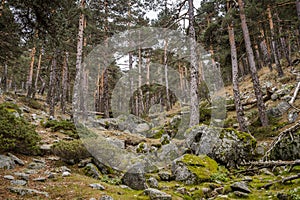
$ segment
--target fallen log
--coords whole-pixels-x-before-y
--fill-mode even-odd
[[[249,168],[247,169],[236,172],[235,174],[243,174],[251,172],[254,172],[264,168],[272,168],[272,172],[276,167],[283,166],[290,166],[289,172],[290,171],[291,171],[294,166],[300,165],[300,160],[296,160],[294,161],[262,161],[250,162],[242,164],[244,166],[249,166]]]
[[[271,168],[281,166],[286,166],[288,165],[293,166],[300,165],[300,160],[297,160],[293,161],[260,161],[244,163],[243,165],[245,166],[260,167],[267,168]]]
[[[293,175],[288,177],[282,178],[284,179],[274,181],[270,183],[263,185],[265,186],[260,187],[260,189],[265,188],[263,189],[267,189],[269,188],[273,185],[277,183],[281,183],[282,184],[288,181],[293,181],[291,180],[299,179],[300,177],[300,173],[296,174],[298,175]]]

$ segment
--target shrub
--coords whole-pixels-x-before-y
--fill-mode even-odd
[[[43,110],[43,108],[41,104],[37,101],[31,98],[23,97],[19,99],[23,102],[23,103],[31,108],[41,110]]]
[[[20,113],[19,108],[13,104],[5,103],[0,105],[0,152],[10,151],[18,153],[27,154],[37,154],[39,150],[38,144],[40,140],[40,136],[36,133],[35,128],[26,121],[21,117],[16,117],[11,110],[15,110]]]
[[[66,120],[59,121],[55,120],[48,120],[47,122],[42,125],[46,128],[51,128],[52,133],[53,132],[60,131],[65,134],[73,138],[78,139],[79,139],[78,133],[77,133],[75,125],[73,122]]]
[[[72,141],[61,141],[52,146],[52,152],[57,156],[58,156],[64,161],[68,163],[77,163],[81,160],[90,157],[90,154],[85,147],[81,141],[82,140],[74,140]]]

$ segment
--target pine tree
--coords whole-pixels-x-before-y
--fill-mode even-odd
[[[259,81],[257,73],[253,52],[251,45],[250,37],[245,15],[244,4],[242,0],[238,0],[238,3],[240,11],[240,16],[241,22],[244,38],[246,49],[248,59],[250,67],[250,69],[253,85],[254,90],[257,101],[257,105],[262,126],[267,126],[268,124],[268,118],[266,114],[266,110]]]
[[[244,117],[244,113],[241,101],[239,88],[238,77],[238,67],[237,54],[235,41],[234,28],[232,20],[231,19],[228,25],[228,31],[229,39],[231,50],[232,71],[232,77],[233,89],[234,99],[237,116],[237,120],[241,131],[248,131],[248,129],[246,125]],[[231,11],[231,7],[229,1],[227,4],[228,9],[228,13],[232,12]]]
[[[190,107],[190,121],[189,126],[191,127],[197,125],[199,122],[199,109],[198,88],[198,84],[199,80],[197,58],[196,41],[194,25],[194,11],[193,0],[188,0],[188,4],[189,24],[189,28],[190,54],[190,61],[191,66],[190,73],[191,78],[190,83],[190,98],[191,102]]]

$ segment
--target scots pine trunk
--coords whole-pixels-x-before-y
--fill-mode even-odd
[[[270,52],[269,53],[268,48],[264,32],[264,31],[261,27],[260,32],[261,35],[259,36],[261,37],[260,48],[264,58],[263,59],[265,64],[269,67],[270,71],[273,71]]]
[[[283,34],[283,30],[282,25],[281,26],[282,21],[279,17],[277,13],[276,14],[277,20],[279,24],[279,28],[278,29],[280,37],[280,42],[282,50],[287,61],[289,66],[292,66],[292,61],[291,63],[290,55],[287,43],[286,42],[286,38]]]
[[[5,92],[7,92],[7,83],[8,69],[7,63],[5,63],[4,66],[3,72],[3,76],[1,82],[2,80],[3,90]]]
[[[229,39],[230,43],[231,51],[232,71],[232,77],[233,87],[234,99],[237,116],[237,120],[239,124],[240,130],[245,132],[248,131],[247,128],[244,117],[244,113],[240,97],[240,94],[238,80],[238,69],[237,54],[235,40],[233,24],[231,22],[228,26]]]
[[[103,74],[104,78],[103,76],[103,108],[104,116],[105,118],[109,118],[109,90],[108,83],[109,85],[108,80],[109,72],[106,68]]]
[[[55,88],[56,84],[56,80],[57,56],[56,52],[55,51],[53,58],[52,57],[52,62],[50,72],[49,89],[48,93],[49,105],[49,114],[50,116],[54,116],[55,112],[56,94],[56,90]]]
[[[33,100],[34,99],[37,91],[38,91],[38,82],[40,73],[41,65],[42,56],[42,52],[40,51],[39,55],[38,64],[37,68],[35,81],[34,88],[32,96]]]
[[[164,46],[164,73],[165,79],[166,95],[166,110],[169,110],[170,108],[170,100],[169,91],[168,74],[168,64],[167,66],[168,59],[167,55],[168,51],[167,53],[168,42],[166,38],[164,42],[165,43]]]
[[[138,52],[139,59],[138,64],[138,104],[136,105],[137,107],[138,112],[138,116],[142,116],[141,115],[144,110],[143,99],[142,82],[142,51],[141,47],[139,47]],[[139,36],[140,38],[140,34],[139,32]]]
[[[248,60],[249,62],[251,75],[255,94],[257,101],[257,105],[262,126],[267,126],[268,124],[268,118],[266,114],[266,110],[265,105],[263,99],[261,88],[258,77],[253,52],[251,45],[250,37],[245,15],[244,4],[242,0],[238,0],[238,4],[240,9],[240,14],[242,29],[245,43]]]
[[[73,113],[75,113],[79,111],[80,99],[80,91],[82,88],[80,87],[82,80],[82,72],[83,74],[82,65],[82,61],[83,43],[84,23],[85,16],[84,16],[83,12],[81,12],[79,20],[79,25],[78,34],[77,45],[76,64],[76,73],[74,86],[73,93],[73,103],[72,101],[73,107]],[[85,0],[81,0],[80,7],[82,10],[85,6]]]
[[[300,20],[300,0],[296,0],[296,7],[298,19]]]
[[[32,48],[31,55],[31,59],[30,66],[27,79],[27,97],[30,98],[32,97],[32,92],[33,76],[34,64],[36,51],[36,47],[35,46]]]
[[[190,86],[190,102],[191,100],[190,107],[190,119],[189,126],[191,127],[196,125],[199,124],[199,106],[198,91],[199,73],[197,64],[196,43],[195,39],[194,18],[194,11],[193,0],[188,0],[189,27],[189,31],[190,51],[190,61],[191,67],[190,71],[191,75]]]
[[[5,0],[1,0],[0,11],[0,16],[1,18],[2,14],[4,7]]]
[[[267,6],[267,11],[269,23],[271,35],[271,41],[273,54],[276,65],[276,69],[279,77],[282,77],[284,74],[281,66],[279,57],[278,56],[278,52],[277,45],[278,47],[276,40],[275,41],[274,25],[272,17],[270,5]]]
[[[68,65],[68,61],[69,53],[67,52],[65,52],[63,67],[62,72],[62,92],[60,101],[61,105],[62,112],[65,113],[66,111],[67,91],[68,93],[68,72],[69,74]]]
[[[255,55],[258,65],[258,69],[260,69],[264,66],[263,65],[260,54],[259,49],[257,44],[255,44],[254,47],[255,51]]]

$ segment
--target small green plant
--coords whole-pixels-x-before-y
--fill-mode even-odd
[[[31,98],[23,97],[19,99],[23,102],[23,103],[31,108],[41,110],[43,110],[43,108],[41,104],[37,101]]]
[[[59,121],[55,120],[49,120],[45,123],[43,123],[43,126],[46,128],[51,128],[52,133],[53,132],[60,131],[65,134],[73,138],[78,139],[79,139],[79,136],[76,130],[75,124],[73,122],[66,120]]]
[[[72,162],[77,163],[81,160],[90,157],[90,154],[85,147],[81,140],[75,140],[71,141],[61,141],[52,146],[52,151],[55,155],[60,157],[63,161],[67,162],[74,161]]]
[[[108,175],[104,175],[101,179],[101,181],[107,183],[111,185],[118,185],[122,184],[122,182],[120,178],[113,178],[115,177],[110,178]]]
[[[17,117],[13,114],[12,109],[20,113],[19,108],[15,104],[5,103],[0,105],[0,152],[10,151],[18,153],[27,154],[37,154],[39,151],[38,142],[39,144],[40,138],[36,132],[34,127],[28,123],[25,119],[21,117]]]

